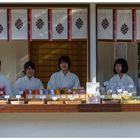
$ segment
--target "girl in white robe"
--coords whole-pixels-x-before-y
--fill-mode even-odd
[[[120,58],[116,60],[114,66],[114,71],[113,69],[114,75],[109,81],[109,87],[107,87],[113,90],[111,91],[117,91],[118,89],[122,89],[123,91],[127,91],[131,92],[135,95],[136,94],[136,90],[135,85],[133,80],[127,73],[128,69],[128,65],[126,60],[122,58]]]
[[[40,79],[34,77],[35,71],[35,64],[33,62],[29,61],[27,62],[26,62],[24,66],[24,70],[25,76],[18,79],[16,81],[14,85],[14,90],[13,88],[14,95],[20,94],[19,93],[20,91],[31,90],[38,89],[36,90],[44,89],[43,85]]]
[[[77,75],[71,72],[70,73],[70,68],[71,64],[70,59],[68,56],[61,56],[58,62],[59,67],[60,71],[59,72],[55,72],[54,75],[53,73],[48,83],[47,88],[50,89],[58,89],[65,88],[76,89],[80,88],[80,84],[79,79]]]

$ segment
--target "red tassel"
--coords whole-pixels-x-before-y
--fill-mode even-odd
[[[71,41],[72,39],[72,9],[68,9],[68,40]]]
[[[28,9],[28,41],[32,41],[32,10],[30,9]]]
[[[7,37],[8,41],[11,41],[11,36],[12,32],[11,27],[11,9],[7,9]]]
[[[113,40],[116,41],[117,41],[117,9],[113,9]]]
[[[132,9],[132,17],[133,29],[133,41],[136,41],[136,9]]]
[[[52,41],[52,9],[48,9],[48,31],[49,41]]]

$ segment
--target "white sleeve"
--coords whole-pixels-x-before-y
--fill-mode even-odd
[[[132,85],[133,87],[132,91],[134,96],[135,94],[136,96],[136,87],[132,78],[131,78],[129,75],[128,80],[129,85],[128,86]]]
[[[5,90],[6,94],[12,96],[11,87],[8,79],[6,77],[5,82]]]
[[[74,84],[73,89],[79,89],[80,87],[80,82],[78,76],[74,75]]]
[[[116,81],[114,75],[109,81],[109,86],[115,86]]]
[[[44,89],[43,84],[39,78],[38,83],[38,89]]]
[[[133,79],[130,77],[128,79],[129,85],[131,85],[135,86]]]
[[[20,80],[19,79],[17,80],[16,81],[14,84],[13,89],[13,95],[17,95],[19,93],[20,87]]]
[[[107,87],[106,85],[106,90],[107,90],[111,89],[113,93],[114,92],[115,92],[117,86],[117,82],[118,84],[115,74],[109,81],[109,83]]]
[[[55,82],[55,74],[52,74],[52,75],[47,85],[47,89],[56,89]]]

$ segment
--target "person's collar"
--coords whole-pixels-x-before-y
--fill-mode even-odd
[[[34,77],[33,75],[30,79],[26,74],[25,77],[26,79],[30,80],[34,79]]]
[[[120,75],[118,73],[117,76],[121,79],[122,79],[124,77],[125,77],[126,74],[124,72],[121,77],[121,78],[120,77]]]
[[[64,74],[65,73],[61,70],[60,69],[60,73],[64,75],[66,76],[70,74],[70,73],[69,69],[67,73],[66,72],[66,75]]]

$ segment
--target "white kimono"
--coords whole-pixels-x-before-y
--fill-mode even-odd
[[[0,89],[2,90],[3,89],[4,90],[6,95],[8,95],[12,96],[11,89],[11,87],[9,81],[6,77],[7,76],[3,75],[0,71]]]
[[[80,84],[79,79],[75,74],[70,72],[69,70],[68,72],[65,76],[64,73],[62,71],[58,71],[60,72],[57,72],[53,74],[52,75],[48,83],[47,88],[50,89],[54,89],[67,88],[76,89],[80,88]]]
[[[40,79],[33,77],[30,79],[26,76],[23,77],[18,79],[17,80],[14,85],[14,90],[13,88],[14,95],[20,94],[19,93],[19,91],[29,90],[36,89],[43,89],[44,88],[42,82],[41,83]]]
[[[120,78],[121,77],[117,74],[113,76],[109,81],[109,87],[114,90],[119,89],[120,87],[120,89],[129,91],[134,92],[135,95],[136,93],[136,88],[133,80],[129,75],[125,74]]]

